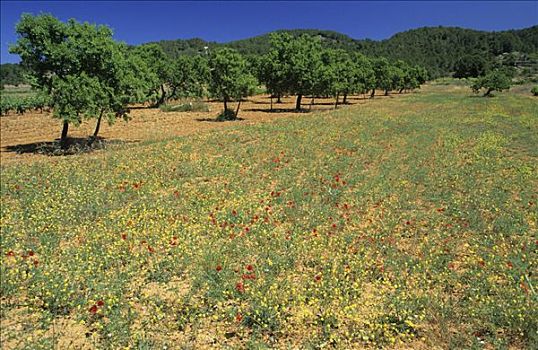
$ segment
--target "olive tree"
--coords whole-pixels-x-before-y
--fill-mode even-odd
[[[209,68],[210,74],[209,91],[211,95],[222,100],[224,106],[223,119],[236,119],[238,115],[242,98],[252,95],[257,84],[256,78],[249,72],[246,60],[238,53],[234,49],[225,48],[216,51],[211,54],[209,60]],[[237,100],[238,104],[235,112],[228,109],[228,103],[233,100]]]

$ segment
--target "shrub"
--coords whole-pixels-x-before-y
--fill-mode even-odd
[[[534,86],[531,90],[531,92],[534,96],[538,96],[538,85]]]
[[[217,116],[216,120],[219,121],[226,121],[235,120],[236,118],[236,114],[234,110],[230,109],[227,109]]]
[[[166,112],[208,112],[210,111],[209,106],[208,104],[201,101],[193,101],[195,102],[190,102],[184,103],[177,105],[161,105],[160,107],[161,111]]]

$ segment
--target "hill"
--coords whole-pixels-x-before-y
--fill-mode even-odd
[[[529,60],[534,67],[538,61],[538,25],[524,29],[492,32],[474,30],[455,27],[425,27],[398,33],[386,40],[376,41],[368,39],[355,39],[338,32],[325,30],[307,29],[278,30],[296,36],[304,34],[312,36],[319,36],[327,47],[343,49],[350,51],[359,51],[368,56],[383,56],[393,60],[402,59],[413,64],[419,64],[427,68],[433,77],[446,76],[451,74],[458,59],[467,54],[477,54],[492,62],[498,57],[507,53],[517,53],[515,62],[523,62],[523,65],[529,65]],[[183,54],[192,55],[205,52],[206,48],[210,50],[220,47],[231,47],[246,55],[258,55],[267,52],[270,46],[269,41],[271,32],[259,36],[223,43],[219,43],[198,38],[170,40],[162,40],[157,42],[170,57],[177,57]],[[10,72],[8,76],[12,77],[13,65],[7,64],[1,66],[3,82],[6,71]],[[23,75],[16,75],[17,79],[9,79],[9,84],[24,83]]]
[[[396,34],[389,39],[378,41],[367,39],[354,39],[344,34],[333,31],[310,29],[281,30],[277,32],[287,32],[295,36],[304,35],[319,36],[327,47],[338,48],[353,51],[358,51],[370,56],[384,56],[390,59],[402,59],[411,63],[423,65],[435,76],[447,76],[452,72],[455,64],[459,58],[466,54],[481,54],[491,61],[501,54],[519,52],[525,60],[529,54],[536,54],[538,50],[538,25],[525,29],[494,32],[479,31],[455,27],[426,27],[407,31]],[[246,55],[263,54],[269,50],[269,40],[271,32],[262,35],[240,40],[220,44],[199,39],[162,41],[158,42],[168,54],[174,57],[181,54],[191,54],[204,51],[204,46],[211,48],[222,46],[231,47]]]

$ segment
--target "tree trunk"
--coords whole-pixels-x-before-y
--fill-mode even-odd
[[[297,96],[296,105],[296,111],[300,111],[301,110],[301,106],[302,94],[298,94]]]
[[[282,103],[281,99],[281,95],[279,94],[277,94],[277,102],[275,103],[280,104]]]
[[[224,98],[224,113],[226,113],[227,109],[227,100],[228,99]]]
[[[389,91],[387,90],[385,90],[384,96],[388,96],[389,95]]]
[[[348,93],[344,94],[343,100],[343,104],[347,104],[347,94]]]
[[[104,110],[102,110],[99,115],[95,129],[93,134],[90,138],[88,144],[90,147],[96,139],[100,130],[100,127]]]
[[[175,98],[175,94],[177,90],[177,86],[173,86],[172,89],[172,90],[169,96],[168,95],[169,99],[174,98]]]
[[[93,137],[94,139],[97,138],[98,134],[100,130],[100,128],[102,117],[104,113],[104,110],[102,110],[98,118],[98,119],[95,130],[94,129]]]
[[[239,100],[235,114],[235,119],[239,118],[238,117],[238,114],[240,109],[241,101],[241,99],[239,99]]]
[[[376,88],[372,89],[372,91],[370,95],[370,98],[374,98],[375,96],[375,89]]]
[[[166,96],[166,92],[164,88],[164,84],[162,84],[161,87],[161,96],[158,102],[157,101],[157,106],[158,106],[162,105],[165,101]]]
[[[62,149],[66,149],[67,147],[67,137],[69,125],[70,124],[66,121],[64,121],[61,135],[60,144],[60,145]]]
[[[490,96],[490,95],[493,90],[494,89],[489,88],[488,89],[484,95],[483,95],[484,97],[489,96]]]
[[[401,94],[404,89],[405,88],[401,88],[399,91],[399,94]]]
[[[338,105],[339,95],[337,92],[336,96],[334,108],[337,109]]]
[[[271,95],[270,98],[270,111],[273,111],[273,95]]]

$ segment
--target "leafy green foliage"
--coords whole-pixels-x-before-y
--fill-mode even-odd
[[[154,102],[157,106],[166,102],[167,98],[166,84],[168,84],[172,79],[173,69],[171,59],[167,56],[159,45],[155,44],[145,44],[134,49],[132,53],[147,69],[147,74],[145,78],[147,82],[148,89],[146,92],[146,96],[145,100]]]
[[[211,78],[209,86],[209,91],[212,96],[221,99],[224,103],[224,114],[228,109],[228,102],[234,100],[239,100],[252,94],[257,83],[256,79],[253,75],[249,73],[246,60],[234,50],[225,48],[216,51],[211,54],[209,61],[209,65]],[[238,115],[236,111],[234,118]]]
[[[13,112],[17,113],[22,114],[29,110],[43,110],[43,108],[50,106],[49,97],[41,93],[26,97],[18,97],[2,96],[0,103],[0,115],[4,115]]]
[[[268,87],[269,91],[273,93],[280,94],[286,92],[297,95],[297,100],[296,109],[300,109],[302,96],[310,93],[314,93],[318,87],[320,79],[320,71],[322,63],[321,58],[321,42],[317,39],[305,35],[295,38],[286,33],[276,33],[271,35],[271,50],[267,57],[262,61],[267,65],[263,70],[264,74],[261,77]],[[270,71],[274,68],[275,72]]]
[[[536,86],[535,86],[531,89],[531,93],[535,96],[538,96],[538,85]]]
[[[478,78],[471,86],[472,92],[478,93],[482,88],[487,89],[483,96],[490,96],[492,91],[499,91],[499,92],[510,89],[511,84],[511,80],[509,76],[505,72],[498,70],[493,70],[485,75]]]
[[[488,63],[483,55],[477,54],[472,55],[467,55],[463,56],[455,63],[453,76],[456,78],[461,78],[478,77],[485,74],[488,69]]]
[[[27,72],[23,67],[18,64],[5,63],[0,65],[0,86],[2,87],[5,85],[13,85],[17,86],[21,84],[25,84],[28,83],[26,76]]]
[[[118,116],[126,118],[128,112],[127,105],[143,86],[141,78],[127,56],[127,46],[115,42],[112,37],[112,32],[107,26],[97,26],[86,23],[79,23],[72,19],[64,23],[50,15],[42,15],[36,16],[24,14],[17,25],[16,30],[19,36],[17,43],[9,50],[13,53],[19,54],[22,60],[22,65],[30,71],[35,86],[49,95],[54,109],[54,116],[62,120],[64,124],[61,141],[63,147],[66,143],[68,126],[71,123],[79,124],[83,118],[98,117],[96,134],[104,113],[111,122]]]
[[[209,80],[209,71],[208,62],[203,56],[187,56],[183,55],[178,57],[172,64],[171,72],[168,81],[168,85],[171,90],[168,98],[189,97],[201,97],[206,95],[206,87]]]
[[[271,38],[274,34],[278,35],[285,34],[295,37],[305,35],[314,38],[321,38],[322,46],[326,48],[341,49],[351,52],[359,52],[370,57],[385,57],[392,61],[400,59],[412,65],[419,65],[425,67],[433,78],[450,75],[454,72],[458,61],[463,57],[471,53],[479,55],[489,64],[495,61],[495,57],[507,52],[534,53],[538,51],[538,25],[525,29],[496,32],[488,32],[452,27],[428,27],[411,30],[399,33],[386,40],[380,41],[354,39],[346,35],[332,31],[303,29],[293,30],[280,30],[276,32],[223,44],[208,42],[199,39],[164,41],[159,42],[174,59],[177,55],[204,52],[204,46],[214,49],[218,47],[231,47],[245,55],[264,55],[272,50]]]

